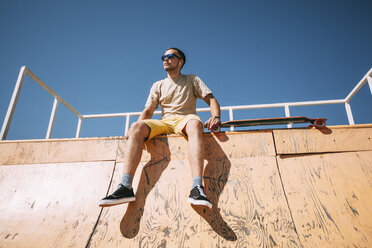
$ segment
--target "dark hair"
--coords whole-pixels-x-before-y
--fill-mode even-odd
[[[176,50],[178,54],[184,62],[182,66],[183,67],[185,65],[186,61],[186,57],[184,53],[184,51],[183,53],[180,49],[173,47],[166,49],[167,52],[169,50],[173,49],[171,50]]]

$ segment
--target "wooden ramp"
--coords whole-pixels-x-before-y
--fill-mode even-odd
[[[204,179],[207,195],[213,203],[213,209],[193,207],[186,202],[191,185],[191,179],[187,157],[187,144],[183,137],[175,136],[160,136],[147,143],[141,162],[134,179],[134,186],[137,200],[132,203],[103,209],[98,207],[98,200],[114,189],[120,181],[126,139],[120,138],[82,139],[38,141],[0,141],[0,247],[214,247],[372,247],[372,125],[335,127],[323,130],[301,128],[227,133],[205,135],[205,172]]]

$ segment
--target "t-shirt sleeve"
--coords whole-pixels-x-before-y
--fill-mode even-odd
[[[202,99],[209,94],[212,93],[212,92],[201,79],[197,76],[195,76],[194,79],[194,92],[197,97]]]
[[[145,107],[151,107],[149,106],[156,108],[154,109],[158,108],[159,102],[159,95],[158,84],[154,83],[150,90],[150,92],[146,102]]]

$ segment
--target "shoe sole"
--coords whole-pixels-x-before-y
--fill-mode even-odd
[[[209,207],[210,209],[212,208],[212,204],[210,202],[203,200],[196,200],[192,198],[188,198],[188,202],[194,205],[198,205],[205,206]]]
[[[127,198],[115,200],[103,200],[99,201],[99,206],[102,207],[108,207],[122,204],[131,202],[135,201],[135,197],[129,197],[131,198]]]

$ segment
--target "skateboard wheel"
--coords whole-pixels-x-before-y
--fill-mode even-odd
[[[314,122],[314,126],[317,128],[321,128],[325,127],[325,121],[323,120],[317,120]]]
[[[213,126],[211,130],[213,133],[219,133],[220,131],[220,126]]]

